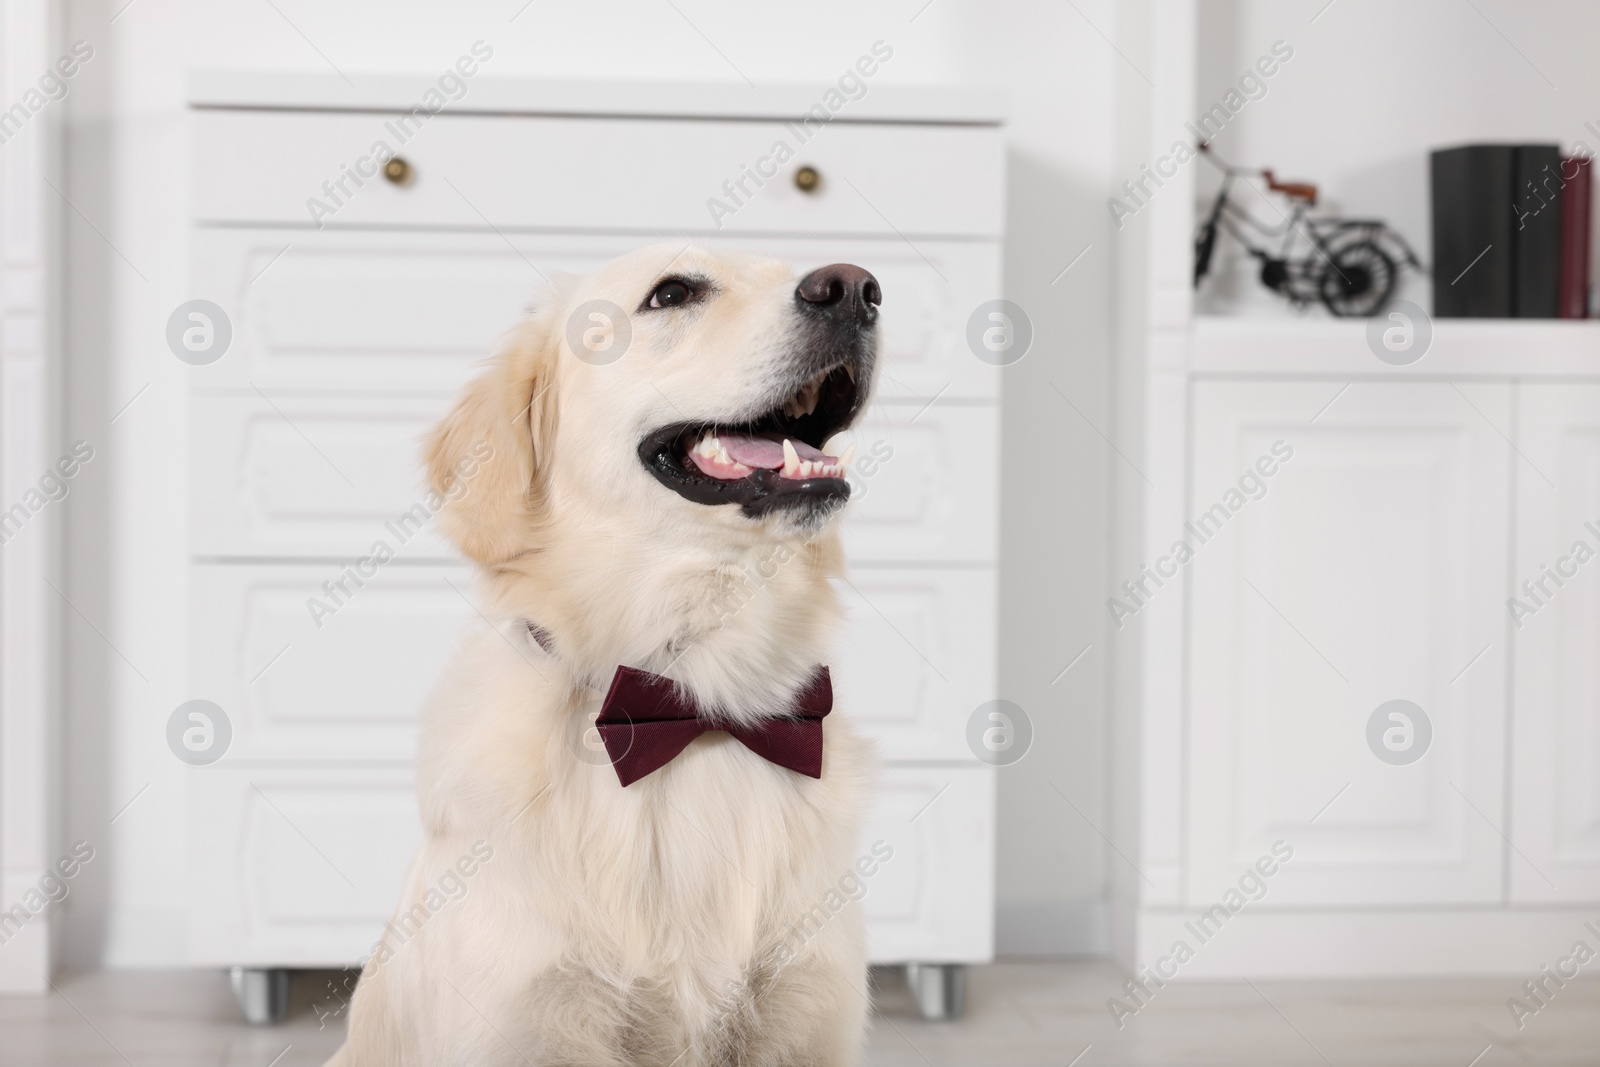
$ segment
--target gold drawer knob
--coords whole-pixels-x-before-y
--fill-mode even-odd
[[[408,184],[414,176],[414,171],[410,163],[403,158],[397,156],[388,160],[383,166],[383,174],[386,179],[393,184],[401,186]]]
[[[820,173],[812,166],[806,165],[797,169],[794,175],[795,185],[802,191],[809,194],[817,191],[820,187],[822,181]]]

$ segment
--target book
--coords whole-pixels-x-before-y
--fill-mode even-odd
[[[1561,265],[1559,311],[1560,318],[1577,319],[1589,317],[1589,277],[1592,235],[1592,176],[1589,157],[1569,157],[1562,160],[1561,175],[1565,184],[1562,193]]]
[[[1513,313],[1512,281],[1514,216],[1501,205],[1510,205],[1515,169],[1515,149],[1504,145],[1470,145],[1432,152],[1430,162],[1434,312],[1435,317],[1510,317]]]
[[[1433,226],[1434,316],[1438,317],[1558,317],[1560,301],[1563,200],[1566,196],[1559,145],[1470,145],[1433,151],[1430,161],[1431,210]]]
[[[1520,145],[1515,148],[1516,187],[1512,211],[1517,221],[1513,237],[1513,315],[1522,318],[1557,318],[1559,314],[1563,188],[1566,184],[1561,175],[1561,151],[1558,145]]]

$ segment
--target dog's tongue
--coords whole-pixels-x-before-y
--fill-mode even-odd
[[[737,462],[752,468],[779,469],[783,467],[785,459],[781,439],[777,440],[743,434],[721,433],[718,438],[730,457]],[[801,460],[822,460],[828,458],[823,452],[798,439],[790,438],[790,442]]]

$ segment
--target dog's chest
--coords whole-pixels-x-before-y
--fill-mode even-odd
[[[801,912],[803,900],[850,845],[840,837],[851,832],[832,818],[840,782],[809,779],[763,760],[725,733],[713,732],[701,736],[665,767],[623,790],[614,780],[601,789],[586,839],[588,868],[604,882],[596,888],[639,917],[683,929],[693,926],[701,937],[745,949],[761,932],[783,923],[788,911]]]

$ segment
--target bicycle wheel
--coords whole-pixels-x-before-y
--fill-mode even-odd
[[[1363,238],[1329,250],[1316,284],[1320,298],[1333,315],[1341,317],[1366,317],[1376,313],[1387,304],[1397,284],[1398,272],[1393,258],[1369,238]]]
[[[1202,226],[1195,240],[1195,257],[1193,286],[1197,289],[1209,270],[1215,247],[1218,234],[1218,228],[1214,220]]]

